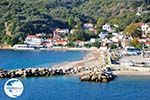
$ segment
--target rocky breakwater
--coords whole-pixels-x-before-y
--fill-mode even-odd
[[[41,68],[32,68],[20,69],[4,70],[0,70],[0,78],[10,78],[23,77],[21,78],[26,77],[42,77],[55,76],[70,75],[77,74],[85,70],[84,66],[83,68],[73,67],[57,67],[47,68],[43,67]]]
[[[56,68],[28,68],[24,69],[20,69],[8,70],[1,70],[0,73],[0,78],[9,78],[24,77],[44,77],[48,76],[61,75],[69,74],[70,73],[70,69],[66,69]]]
[[[22,69],[6,70],[0,70],[0,78],[13,78],[22,77],[20,78],[29,77],[42,77],[57,76],[68,75],[72,75],[74,74],[79,75],[81,81],[85,81],[102,82],[108,82],[114,79],[115,77],[115,75],[110,72],[99,69],[99,67],[90,67],[92,68],[86,67],[59,67],[47,68],[43,67],[45,68],[30,68]]]
[[[98,70],[95,71],[91,72],[93,71],[86,73],[84,73],[84,74],[80,76],[80,80],[82,81],[86,81],[97,82],[109,82],[115,79],[116,75],[115,75],[111,72],[104,71]]]

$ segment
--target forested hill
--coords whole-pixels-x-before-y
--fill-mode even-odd
[[[23,35],[30,33],[39,33],[43,32],[47,33],[51,33],[52,29],[57,28],[55,27],[66,28],[66,27],[70,28],[79,23],[81,24],[84,22],[91,22],[95,23],[99,19],[105,19],[109,22],[118,24],[123,26],[122,23],[128,24],[133,21],[138,21],[139,19],[135,14],[138,7],[142,5],[144,0],[0,0],[0,35],[6,36],[5,35],[6,31],[9,31],[12,36],[11,37],[11,38],[17,34],[17,35],[21,33]],[[140,20],[144,21],[148,21],[147,15],[146,17],[142,17]],[[7,38],[7,35],[5,38],[1,37],[1,42]]]

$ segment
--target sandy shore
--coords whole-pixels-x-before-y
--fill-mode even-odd
[[[130,76],[139,76],[137,75],[141,76],[139,75],[148,76],[150,75],[150,67],[135,67],[137,66],[131,67],[122,67],[119,65],[110,65],[112,69],[114,69],[113,73],[117,75],[121,75]]]
[[[125,70],[123,71],[113,71],[114,74],[120,76],[150,76],[150,72],[146,72],[136,71],[131,71]]]
[[[61,64],[57,64],[52,67],[64,67],[62,68],[69,67],[80,67],[87,66],[85,67],[98,66],[99,65],[98,61],[100,56],[99,57],[100,54],[98,50],[96,49],[94,50],[88,50],[87,54],[86,55],[82,60],[70,62],[66,62]],[[77,49],[72,49],[75,50]]]
[[[54,67],[68,68],[69,67],[77,67],[79,68],[86,67],[90,68],[89,67],[93,68],[91,67],[96,67],[103,68],[101,67],[106,65],[103,65],[103,61],[104,59],[104,63],[106,59],[104,58],[106,57],[105,52],[100,51],[97,49],[96,49],[94,50],[89,51],[85,57],[81,60],[79,61],[69,62],[65,62],[65,63],[53,66]],[[112,68],[116,71],[114,71],[112,72],[116,75],[136,76],[134,75],[146,75],[144,76],[150,75],[150,68],[139,67],[135,67],[125,68],[118,65],[116,66],[109,64],[111,65],[106,66]]]

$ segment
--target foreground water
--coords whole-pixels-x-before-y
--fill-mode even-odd
[[[81,82],[80,81],[77,77],[65,76],[61,76],[63,77],[58,77],[36,78],[27,78],[21,79],[24,85],[24,91],[22,95],[16,99],[12,99],[5,95],[4,90],[3,91],[4,83],[9,79],[0,79],[0,100],[149,100],[150,96],[149,92],[150,88],[150,77],[146,76],[129,76],[120,76],[113,81],[106,83],[100,84],[102,83]],[[30,66],[50,65],[63,62],[66,61],[72,61],[82,59],[85,54],[84,52],[76,51],[23,51],[17,51],[4,50],[0,51],[0,66],[4,66],[2,67],[7,69],[14,68],[18,68]]]
[[[25,89],[22,95],[15,100],[149,100],[150,96],[149,92],[150,88],[149,82],[150,84],[150,78],[141,76],[142,77],[129,77],[125,76],[127,77],[119,77],[115,80],[109,83],[102,83],[104,84],[97,83],[81,82],[75,77],[59,77],[39,78],[35,78],[21,79],[24,84],[24,87]],[[13,100],[8,97],[7,97],[3,91],[3,87],[4,83],[7,79],[1,79],[0,82],[0,99],[3,100]]]
[[[85,56],[86,52],[80,51],[22,51],[6,50],[0,50],[0,68],[9,69],[23,68],[30,67],[52,66],[52,65],[64,62],[71,61],[79,60],[83,58]]]

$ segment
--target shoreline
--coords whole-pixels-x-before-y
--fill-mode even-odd
[[[59,65],[58,65],[58,67],[65,68],[68,66],[77,67],[81,68],[82,67],[91,67],[91,68],[95,66],[99,67],[103,66],[101,65],[100,64],[101,61],[100,61],[103,57],[105,55],[100,55],[103,53],[99,53],[101,52],[97,49],[95,49],[95,51],[92,50],[88,52],[87,53],[84,58],[78,61],[69,62],[65,62]],[[109,67],[114,69],[116,71],[112,71],[113,73],[114,74],[118,76],[150,76],[150,68],[145,69],[144,67],[132,67],[126,68],[119,66],[114,66],[110,64],[109,66],[108,64]],[[56,67],[57,65],[57,64],[55,65],[53,66]],[[84,73],[80,73],[78,74],[82,74]],[[121,70],[118,70],[119,69]]]
[[[65,51],[63,50],[68,51],[90,51],[97,48],[92,47],[94,48],[76,48],[62,47],[53,47],[55,48],[50,48],[43,50],[38,50],[41,51],[48,51],[52,50],[61,51]],[[13,47],[3,48],[0,47],[0,50],[10,50],[21,51],[18,49],[14,49]],[[28,51],[37,51],[35,50],[29,50],[23,49],[21,50]]]
[[[90,64],[90,62],[94,62],[97,58],[99,56],[93,56],[97,54],[98,53],[92,50],[86,50],[85,49],[86,52],[87,51],[85,55],[81,60],[73,61],[69,62],[71,61],[67,62],[64,62],[59,64],[55,64],[55,65],[49,67],[55,68],[59,67],[63,68],[72,67],[80,67],[80,68],[84,66],[82,65],[87,65],[88,61]],[[83,50],[79,50],[81,51],[84,51],[85,50]],[[86,66],[88,67],[91,65]],[[74,49],[72,50],[77,50],[75,49]]]
[[[87,53],[85,57],[81,60],[67,63],[66,64],[64,63],[59,65],[55,65],[51,67],[47,67],[31,68],[24,68],[18,69],[4,70],[0,71],[0,78],[19,78],[36,77],[47,77],[54,76],[75,75],[79,77],[80,81],[97,82],[109,82],[115,79],[116,75],[113,74],[106,71],[101,70],[99,66],[96,66],[99,64],[97,63],[96,62],[99,57],[98,53],[99,54],[98,50],[94,51],[92,51]],[[88,63],[90,62],[91,64]]]
[[[87,51],[84,57],[80,60],[69,62],[71,61],[67,62],[63,62],[58,64],[51,65],[53,66],[48,66],[48,68],[60,68],[64,69],[71,68],[75,68],[80,69],[84,67],[88,69],[89,68],[101,68],[103,65],[101,63],[104,57],[105,57],[105,53],[100,51],[99,49],[93,48],[87,48],[89,49],[85,48],[65,48],[65,49],[66,50],[70,50],[77,51],[75,50],[83,51]],[[135,70],[137,69],[124,68],[119,66],[107,65],[111,68],[115,69],[116,70],[111,72],[114,72],[112,73],[119,76],[123,76],[121,75],[126,76],[150,76],[150,69],[149,67],[148,71],[141,71],[145,68],[141,67],[139,68],[141,69]],[[50,49],[53,50],[57,50],[59,49],[54,48],[56,49]],[[64,49],[61,48],[58,50],[64,50]],[[82,74],[84,73],[80,73],[78,74]],[[10,50],[9,48],[8,50]],[[135,68],[134,66],[133,68]],[[121,70],[118,70],[119,69]]]
[[[114,74],[118,76],[150,76],[150,72],[144,72],[136,71],[138,72],[130,71],[113,71]]]

